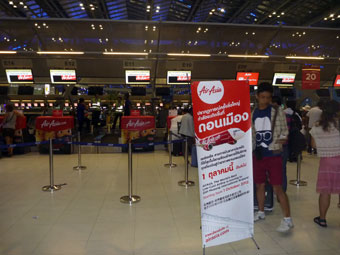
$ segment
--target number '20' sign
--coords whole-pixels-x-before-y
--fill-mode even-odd
[[[302,72],[302,89],[320,89],[320,69],[318,68],[311,68],[309,69],[303,69]]]

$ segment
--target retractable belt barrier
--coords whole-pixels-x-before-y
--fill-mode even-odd
[[[0,149],[3,149],[19,147],[33,147],[33,146],[49,144],[49,166],[50,184],[43,187],[42,186],[42,190],[52,192],[60,190],[66,183],[60,184],[54,184],[54,176],[53,153],[53,144],[67,144],[78,145],[78,165],[72,168],[75,170],[83,170],[87,168],[81,165],[81,155],[80,146],[90,146],[115,147],[128,148],[128,195],[121,197],[120,201],[123,203],[132,204],[140,201],[141,199],[138,195],[133,195],[132,184],[132,176],[133,172],[132,159],[132,149],[135,147],[153,146],[160,145],[169,145],[170,167],[177,166],[172,163],[171,148],[171,144],[185,142],[185,180],[179,182],[179,185],[187,187],[194,185],[194,182],[188,180],[188,143],[187,138],[183,139],[183,138],[176,140],[171,140],[171,132],[168,141],[161,142],[139,143],[118,144],[108,143],[99,143],[93,142],[89,143],[80,141],[80,133],[78,136],[77,142],[71,141],[69,139],[71,136],[66,137],[58,139],[51,139],[47,141],[34,142],[28,143],[22,143],[7,145],[0,145]],[[177,135],[174,136],[178,137]]]

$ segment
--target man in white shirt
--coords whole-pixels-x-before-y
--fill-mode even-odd
[[[306,116],[308,117],[308,130],[310,131],[311,129],[314,125],[316,123],[320,120],[322,113],[322,108],[324,104],[324,100],[320,100],[315,107],[314,107],[308,112]],[[311,145],[311,138],[309,133],[308,136],[308,146],[307,151],[312,154],[314,152],[316,155],[316,149],[313,149]]]
[[[314,125],[314,124],[320,120],[322,113],[322,107],[324,103],[321,99],[317,104],[317,106],[313,107],[307,114],[308,119],[309,117],[308,124],[308,128],[311,129]]]

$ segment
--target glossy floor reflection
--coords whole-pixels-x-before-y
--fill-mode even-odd
[[[142,197],[141,203],[130,206],[119,202],[120,197],[127,194],[127,155],[118,153],[110,154],[87,154],[83,156],[83,163],[88,169],[80,173],[72,170],[77,161],[77,155],[56,155],[54,159],[55,163],[55,183],[68,183],[62,189],[53,194],[42,192],[41,187],[48,184],[48,155],[31,154],[0,159],[0,254],[45,255],[103,255],[146,254],[151,255],[202,254],[200,230],[199,193],[197,185],[186,189],[177,185],[178,181],[184,178],[184,160],[180,157],[173,158],[178,168],[168,169],[163,166],[167,161],[167,154],[164,150],[151,153],[133,154],[134,178],[134,192]],[[281,213],[276,203],[274,212],[267,216],[266,220],[255,224],[255,238],[261,248],[258,252],[251,239],[206,249],[206,255],[259,254],[331,255],[340,254],[340,211],[337,207],[337,197],[334,195],[328,217],[329,228],[323,229],[313,223],[313,217],[318,215],[317,198],[315,188],[318,160],[315,156],[304,155],[302,178],[308,182],[308,186],[299,188],[289,185],[288,190],[295,227],[291,233],[285,235],[274,232],[281,218]],[[296,164],[288,163],[288,180],[296,177]],[[190,178],[198,184],[197,169],[190,167]]]

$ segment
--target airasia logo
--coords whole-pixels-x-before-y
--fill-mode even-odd
[[[126,128],[135,128],[146,127],[152,123],[149,121],[143,121],[139,120],[135,121],[129,120],[126,125]]]
[[[219,81],[203,81],[205,82],[200,82],[197,88],[197,93],[200,99],[205,103],[210,104],[214,104],[219,102],[222,98],[224,94],[224,89],[223,84]]]
[[[33,80],[33,76],[31,75],[18,75],[18,80]]]
[[[41,123],[41,128],[47,127],[49,128],[53,127],[62,126],[68,124],[65,122],[61,122],[53,120],[51,121],[44,120],[42,124]]]

